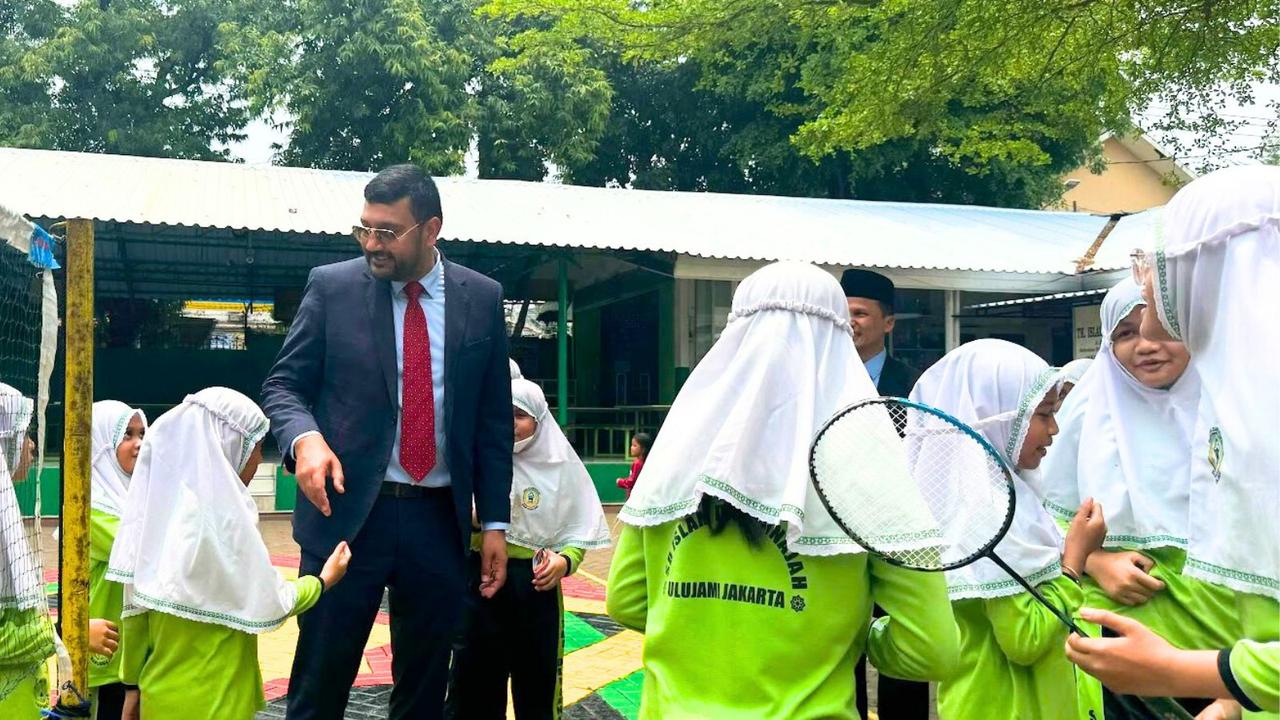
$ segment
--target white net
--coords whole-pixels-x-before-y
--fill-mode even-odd
[[[878,399],[856,405],[841,412],[819,434],[812,447],[811,468],[814,484],[835,521],[863,547],[903,566],[924,570],[952,569],[972,562],[990,549],[1006,531],[1015,502],[1010,474],[1000,458],[958,421],[892,400]]]
[[[39,482],[49,362],[53,356],[46,319],[52,285],[44,270],[28,261],[24,236],[13,238],[16,221],[10,215],[0,227],[0,279],[0,701],[37,673],[55,648],[40,552]]]

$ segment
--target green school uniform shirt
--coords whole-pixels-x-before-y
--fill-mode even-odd
[[[759,545],[752,547],[734,523],[716,536],[694,515],[643,529],[626,525],[617,544],[609,575],[607,613],[623,625],[644,633],[644,681],[639,718],[716,718],[720,720],[771,718],[856,718],[853,672],[863,648],[881,673],[906,679],[935,680],[949,676],[956,668],[958,649],[957,631],[941,573],[919,573],[897,568],[865,554],[816,557],[796,555],[787,549],[784,528],[772,528]],[[888,613],[869,628],[873,600]]]
[[[1165,587],[1142,605],[1128,606],[1111,599],[1093,579],[1087,576],[1082,581],[1085,597],[1084,606],[1108,610],[1137,620],[1178,648],[1191,650],[1226,647],[1241,636],[1242,630],[1234,593],[1228,589],[1182,575],[1187,553],[1176,547],[1145,548],[1139,551],[1156,562],[1149,574],[1165,583]],[[1103,695],[1101,682],[1085,673],[1077,673],[1081,702],[1090,707],[1101,707]],[[1091,636],[1101,636],[1101,627],[1077,619],[1082,629]],[[1122,550],[1103,550],[1117,553]]]
[[[1066,659],[1064,649],[1067,630],[1057,618],[1026,592],[990,599],[967,599],[954,602],[956,620],[961,634],[960,673],[953,679],[939,684],[938,709],[941,720],[1069,720],[1101,718],[1101,712],[1095,707],[1085,707],[1078,696],[1077,673],[1084,675]],[[1068,578],[1060,577],[1037,587],[1047,600],[1068,613],[1076,613],[1083,599],[1082,589]]]
[[[42,668],[35,673],[28,675],[11,690],[0,702],[0,718],[7,720],[41,720],[41,710],[49,707],[50,692],[46,669]]]
[[[1126,606],[1109,598],[1093,579],[1087,577],[1082,581],[1085,592],[1085,606],[1104,609],[1135,619],[1180,649],[1209,649],[1227,647],[1243,635],[1234,591],[1182,575],[1186,552],[1173,546],[1140,550],[1156,562],[1150,574],[1165,583],[1166,587],[1141,606]]]
[[[48,704],[48,683],[45,662],[54,653],[52,620],[39,609],[21,609],[11,608],[0,610],[0,719],[39,717],[39,709]]]
[[[123,602],[123,585],[107,580],[105,576],[119,523],[119,518],[94,508],[90,515],[89,613],[89,618],[110,620],[120,630]],[[89,687],[93,688],[119,682],[119,652],[110,658],[94,654],[89,657]]]
[[[1243,627],[1242,639],[1232,644],[1229,659],[1231,673],[1240,689],[1262,712],[1245,711],[1242,716],[1247,720],[1280,720],[1280,633],[1280,602],[1263,596],[1245,593],[1236,593],[1236,601]]]
[[[1235,684],[1254,706],[1264,711],[1274,712],[1280,710],[1280,642],[1263,643],[1250,640],[1240,640],[1228,653],[1229,671]]]
[[[258,636],[218,625],[198,622],[159,612],[151,611],[125,618],[121,649],[120,678],[124,683],[140,687],[142,717],[146,720],[250,720],[266,705],[258,656]],[[320,596],[323,587],[318,577],[306,576],[292,582],[297,588],[297,598],[292,614],[296,615],[312,607]]]

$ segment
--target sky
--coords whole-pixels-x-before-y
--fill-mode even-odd
[[[1233,104],[1223,109],[1224,114],[1244,124],[1227,138],[1214,138],[1211,147],[1230,149],[1254,149],[1266,140],[1268,119],[1275,120],[1280,102],[1280,84],[1258,85],[1254,104],[1244,106]],[[272,143],[287,143],[287,132],[272,125],[289,121],[287,114],[277,114],[274,118],[256,120],[246,128],[246,140],[230,145],[233,158],[251,165],[270,165],[273,153]],[[1167,133],[1151,132],[1148,136],[1171,155],[1179,143],[1186,149],[1179,156],[1179,163],[1194,173],[1196,169],[1210,162],[1218,164],[1256,163],[1247,152],[1224,152],[1196,149],[1196,136],[1186,132]],[[1166,108],[1162,105],[1155,105],[1134,119],[1139,126],[1147,126],[1160,117]],[[474,149],[467,154],[465,176],[476,177],[476,159]]]
[[[289,117],[286,113],[278,112],[271,119],[264,118],[253,121],[245,130],[246,140],[229,145],[233,159],[242,161],[250,165],[270,165],[274,153],[273,144],[286,145],[288,138],[288,131],[277,126],[288,121]],[[476,150],[474,145],[464,158],[465,168],[463,175],[470,178],[478,177],[478,166]]]

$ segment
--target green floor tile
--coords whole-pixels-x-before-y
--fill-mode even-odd
[[[643,680],[643,671],[637,671],[626,677],[615,681],[598,690],[597,694],[624,717],[628,720],[635,720],[638,716]]]
[[[569,612],[564,612],[564,653],[567,654],[605,639],[606,636],[584,621]]]

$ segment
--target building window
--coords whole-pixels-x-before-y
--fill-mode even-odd
[[[895,324],[890,351],[894,357],[921,371],[925,370],[945,354],[946,319],[945,314],[945,292],[937,290],[898,289],[895,296]]]
[[[701,360],[718,338],[726,325],[728,316],[732,308],[732,299],[735,283],[729,281],[698,280],[694,281],[694,297],[692,313],[694,364]]]

